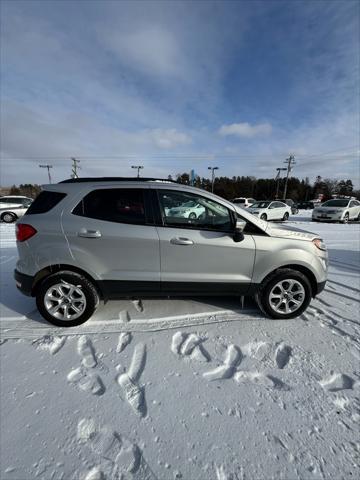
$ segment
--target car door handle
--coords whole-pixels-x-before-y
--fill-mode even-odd
[[[182,237],[175,237],[170,240],[171,245],[172,244],[177,245],[193,245],[194,243],[191,239]]]
[[[101,236],[101,232],[97,230],[93,230],[81,229],[78,233],[77,235],[80,237],[91,238],[100,238]]]

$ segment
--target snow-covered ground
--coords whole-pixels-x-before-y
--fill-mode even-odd
[[[14,236],[14,226],[2,224],[0,228],[1,296],[1,441],[0,480],[53,480],[182,479],[186,480],[321,479],[359,479],[360,440],[360,335],[360,225],[311,224],[308,211],[291,218],[291,224],[320,233],[328,245],[330,257],[329,280],[325,290],[299,319],[276,321],[264,318],[248,299],[242,309],[238,299],[149,300],[109,302],[86,324],[75,329],[55,328],[45,323],[37,313],[34,300],[23,296],[16,290],[12,275],[17,255]]]

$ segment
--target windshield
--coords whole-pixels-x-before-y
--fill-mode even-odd
[[[234,203],[236,204],[245,203],[245,199],[234,199],[233,202]]]
[[[251,208],[267,208],[271,202],[256,202],[251,205]]]
[[[349,200],[345,199],[337,199],[335,200],[330,200],[321,205],[324,207],[347,207]]]

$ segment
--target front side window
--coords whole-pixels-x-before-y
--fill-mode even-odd
[[[184,192],[162,190],[158,192],[161,212],[164,225],[173,227],[225,231],[231,231],[233,228],[233,221],[230,212],[227,208],[220,204],[204,197]]]
[[[139,224],[146,224],[144,194],[142,189],[99,189],[91,192],[83,198],[81,202],[76,206],[72,213],[77,215],[100,220],[118,223]]]
[[[270,202],[262,201],[264,202],[256,202],[250,206],[253,208],[260,208],[260,209],[264,208],[268,208],[270,204]]]

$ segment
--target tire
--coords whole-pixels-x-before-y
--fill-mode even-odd
[[[80,325],[84,323],[92,316],[98,305],[99,301],[99,296],[95,287],[87,278],[77,273],[69,271],[60,271],[45,278],[36,291],[36,301],[37,307],[41,315],[49,322],[54,325],[62,327],[72,327]],[[58,308],[57,316],[50,313],[49,309],[58,306],[60,302],[63,305]],[[67,319],[63,318],[65,314],[66,303],[69,314],[72,318]],[[73,309],[72,304],[80,311],[80,314]],[[75,289],[70,300],[71,288]],[[62,297],[60,292],[65,293]],[[51,294],[51,298],[46,296]]]
[[[310,303],[312,296],[312,291],[309,279],[302,273],[296,270],[288,269],[279,269],[264,280],[255,296],[255,299],[261,311],[267,316],[274,319],[287,319],[296,318],[304,312]],[[296,309],[288,312],[284,311],[286,307],[283,303],[283,299],[275,299],[271,300],[271,295],[283,295],[277,286],[279,283],[283,282],[283,286],[286,286],[288,280],[294,281],[293,289],[294,301],[303,301],[298,307],[292,302],[291,297],[288,301],[288,310],[292,309],[296,307]],[[280,307],[280,311],[275,309],[278,304]]]
[[[1,215],[1,220],[6,223],[12,223],[16,221],[17,220],[17,216],[13,213],[9,212],[6,212]]]
[[[261,220],[267,221],[267,216],[264,212],[260,217]]]
[[[343,220],[342,221],[343,224],[347,224],[349,221],[349,213],[347,212],[344,216]]]
[[[290,213],[286,212],[285,213],[282,220],[285,221],[287,221],[289,218],[289,214]]]
[[[197,217],[196,213],[194,212],[192,212],[190,213],[188,218],[191,219],[196,219]]]

